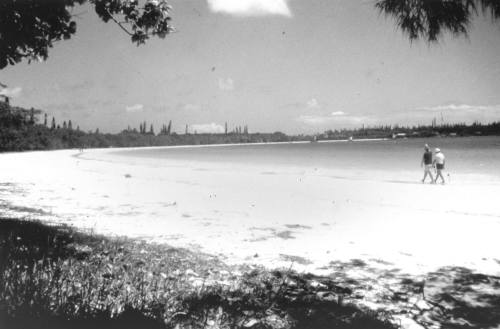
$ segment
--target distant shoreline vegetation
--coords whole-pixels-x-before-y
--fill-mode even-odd
[[[482,124],[478,122],[468,125],[463,123],[420,126],[400,126],[394,125],[367,127],[352,129],[328,130],[321,134],[309,135],[287,135],[281,132],[267,133],[249,133],[247,127],[238,127],[232,131],[228,131],[227,125],[224,133],[189,133],[187,129],[183,135],[171,131],[171,121],[168,125],[162,125],[159,133],[155,134],[153,124],[147,129],[146,122],[140,124],[139,130],[129,127],[118,134],[100,133],[98,129],[93,132],[83,132],[69,120],[61,125],[56,123],[54,116],[49,123],[46,113],[43,117],[43,121],[39,122],[42,111],[11,106],[7,102],[0,102],[0,152],[13,151],[46,150],[81,148],[132,147],[182,145],[230,144],[239,143],[256,143],[333,140],[396,138],[411,138],[441,136],[473,136],[500,135],[500,121],[487,124]]]

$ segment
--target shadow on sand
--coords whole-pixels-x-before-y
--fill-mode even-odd
[[[326,268],[331,274],[327,276],[297,273],[289,270],[268,271],[253,267],[230,268],[217,260],[183,250],[128,241],[114,241],[101,237],[77,233],[66,227],[53,227],[34,222],[0,219],[0,325],[1,329],[62,328],[175,328],[262,328],[277,329],[306,328],[358,328],[383,329],[396,328],[399,319],[410,319],[425,328],[498,328],[500,324],[500,277],[482,274],[460,267],[444,267],[417,277],[408,275],[383,260],[352,260],[348,262],[333,261]],[[228,273],[234,270],[240,273],[235,277]]]
[[[341,297],[351,291],[336,285],[330,278],[311,277],[290,271],[270,271],[254,266],[229,267],[213,257],[163,245],[148,244],[126,239],[113,239],[76,232],[68,227],[55,227],[36,222],[0,219],[0,329],[78,328],[91,328],[96,329],[125,328],[222,328],[289,329],[295,328],[380,329],[396,328],[386,317],[343,302]]]
[[[331,262],[328,268],[333,270],[331,277],[340,284],[350,288],[353,292],[349,297],[360,300],[368,299],[382,309],[390,310],[391,315],[409,318],[425,328],[472,328],[483,329],[500,327],[500,276],[480,274],[464,267],[444,267],[417,277],[408,275],[395,268],[391,268],[391,264],[383,261],[373,259],[369,261],[356,259],[348,262]]]

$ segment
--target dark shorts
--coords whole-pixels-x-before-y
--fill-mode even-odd
[[[444,164],[438,164],[437,162],[436,167],[436,169],[441,170],[445,169],[444,168]]]

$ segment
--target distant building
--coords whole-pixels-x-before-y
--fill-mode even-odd
[[[394,133],[393,135],[392,133],[392,137],[393,139],[402,138],[407,138],[407,134],[405,133]]]

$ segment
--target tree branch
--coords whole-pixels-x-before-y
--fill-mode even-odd
[[[133,36],[133,33],[132,33],[125,28],[121,23],[122,22],[120,22],[114,18],[114,16],[110,13],[108,9],[106,9],[106,11],[112,20],[124,31],[130,36]]]

